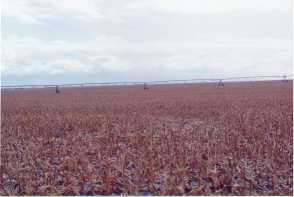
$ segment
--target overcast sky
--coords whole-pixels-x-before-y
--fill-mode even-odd
[[[286,0],[3,0],[2,5],[2,50],[1,81],[3,85],[24,84],[50,84],[55,83],[123,81],[144,81],[174,79],[186,79],[204,77],[214,78],[219,77],[257,75],[275,75],[292,74],[292,0]]]

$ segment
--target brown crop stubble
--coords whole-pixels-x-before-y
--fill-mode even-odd
[[[214,84],[187,84],[150,86],[149,91],[137,86],[122,87],[63,88],[60,94],[55,94],[54,89],[3,91],[1,103],[1,155],[2,159],[0,191],[2,195],[140,195],[293,195],[293,162],[292,81],[288,83],[274,82],[234,83],[227,84],[223,87],[218,87]]]

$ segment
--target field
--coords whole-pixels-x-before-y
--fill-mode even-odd
[[[0,195],[176,195],[293,195],[293,82],[269,81],[271,82],[245,82],[226,83],[224,87],[212,83],[200,84],[155,85],[146,90],[141,86],[94,87],[72,88],[60,88],[61,92],[56,94],[55,89],[1,90],[1,162]]]

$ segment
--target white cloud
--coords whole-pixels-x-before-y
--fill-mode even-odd
[[[60,12],[64,11],[69,13],[76,14],[76,17],[86,20],[93,20],[101,18],[105,17],[104,16],[101,9],[99,9],[99,2],[100,4],[101,0],[85,0],[81,1],[63,0],[50,0],[50,3],[54,9],[56,9],[60,10]]]
[[[224,39],[220,42],[214,41],[216,42],[204,41],[186,44],[180,43],[176,45],[168,47],[174,49],[170,56],[161,59],[161,63],[162,67],[180,72],[185,70],[192,71],[210,70],[212,74],[224,75],[222,74],[240,75],[249,74],[253,75],[260,74],[280,74],[291,73],[291,64],[292,60],[291,51],[291,44],[288,40],[272,39],[253,39],[249,40],[238,38],[233,38],[229,39]]]
[[[137,1],[133,1],[126,6],[130,9],[145,11],[149,9],[157,10],[175,13],[190,14],[212,14],[228,12],[243,10],[259,10],[280,11],[291,10],[291,0],[276,0],[272,1],[266,0],[180,0],[182,1],[176,0],[141,0]]]
[[[79,0],[5,0],[3,9],[4,33],[2,44],[2,62],[1,71],[4,75],[16,75],[48,73],[54,75],[70,73],[99,73],[107,72],[109,79],[114,72],[112,80],[116,81],[117,73],[124,72],[131,78],[138,74],[147,78],[160,79],[165,76],[175,76],[182,79],[189,75],[207,77],[230,75],[285,74],[292,72],[292,37],[290,33],[291,0],[285,0],[154,0],[130,0],[126,1]],[[148,76],[144,73],[152,73],[154,76]]]
[[[21,1],[17,0],[4,0],[2,3],[3,8],[2,6],[3,16],[1,17],[12,17],[16,19],[20,22],[22,23],[35,24],[41,23],[41,19],[48,18],[52,17],[51,16],[51,15],[47,13],[49,12],[48,8],[44,6],[40,6],[34,5],[34,1],[25,0]]]
[[[73,42],[57,41],[46,41],[39,39],[28,37],[11,36],[3,41],[3,64],[1,69],[4,74],[17,74],[32,73],[47,72],[52,74],[56,73],[73,72],[88,72],[99,71],[99,69],[103,69],[111,71],[124,71],[129,69],[129,65],[125,64],[120,58],[111,54],[117,50],[117,45],[122,47],[118,49],[122,51],[126,44],[123,40],[117,37],[110,37],[102,36],[92,41],[84,41],[72,43]]]
[[[3,5],[3,12],[5,17],[11,17],[22,23],[35,24],[41,24],[47,19],[57,18],[58,19],[68,17],[84,20],[82,21],[90,21],[99,19],[104,17],[99,7],[99,3],[102,1],[96,0],[85,0],[81,1],[65,0],[4,0]]]
[[[209,70],[216,73],[221,74],[227,73],[232,74],[242,74],[246,73],[251,74],[282,74],[291,72],[291,44],[288,40],[276,39],[254,39],[248,40],[240,38],[230,38],[212,41],[208,39],[204,39],[188,43],[178,42],[131,42],[118,37],[109,37],[103,36],[91,41],[70,42],[50,41],[45,41],[32,38],[24,38],[13,36],[4,41],[3,60],[3,73],[8,74],[35,73],[42,72],[54,73],[79,72],[99,72],[100,70],[115,71],[132,71],[140,69],[161,71],[170,70],[174,72],[185,72],[189,71],[199,73],[203,70]]]
[[[237,12],[242,10],[248,12],[256,10],[262,11],[268,11],[291,12],[292,6],[292,0],[210,0],[130,0],[126,1],[92,0],[3,0],[3,9],[4,17],[11,17],[22,23],[35,24],[44,24],[46,19],[54,19],[59,20],[69,18],[74,18],[86,22],[94,22],[97,20],[104,20],[120,22],[125,22],[124,17],[130,15],[136,16],[153,11],[181,14],[216,14],[232,12]]]

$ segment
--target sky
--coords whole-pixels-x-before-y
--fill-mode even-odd
[[[1,85],[31,84],[50,84],[123,81],[144,81],[178,79],[207,78],[217,78],[243,76],[292,74],[292,0],[287,0],[3,0],[1,18],[1,44],[2,48],[1,69]]]

